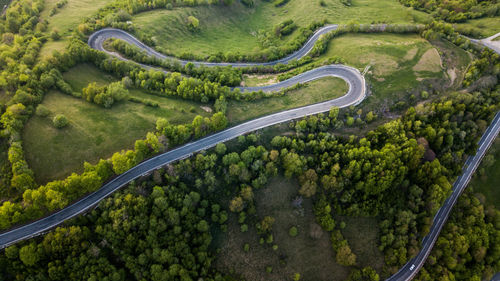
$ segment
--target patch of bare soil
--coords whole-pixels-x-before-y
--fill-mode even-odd
[[[209,113],[213,112],[212,111],[212,108],[211,108],[207,106],[200,106],[201,109]]]
[[[441,71],[442,67],[442,62],[439,53],[436,48],[432,48],[432,49],[427,50],[422,56],[419,61],[413,68],[414,71],[424,71],[437,72]]]

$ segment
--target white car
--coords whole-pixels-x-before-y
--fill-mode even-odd
[[[410,268],[411,272],[415,267],[415,265],[413,263],[412,266]]]

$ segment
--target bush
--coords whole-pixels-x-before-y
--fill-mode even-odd
[[[61,37],[58,31],[58,30],[55,29],[51,32],[50,37],[55,41],[56,41],[60,39]]]
[[[298,234],[298,229],[294,226],[292,227],[291,227],[289,231],[289,235],[292,237],[296,237]]]
[[[340,2],[346,6],[351,6],[352,5],[351,0],[341,0]]]
[[[57,129],[63,128],[69,124],[69,122],[67,118],[62,114],[57,114],[53,119],[53,124]]]
[[[36,110],[36,115],[40,117],[46,117],[50,114],[50,110],[46,107],[43,105],[38,105],[37,109]]]
[[[194,31],[198,30],[199,28],[199,21],[196,17],[192,16],[187,17],[188,25],[189,30]]]
[[[241,0],[241,3],[246,6],[249,7],[253,7],[254,5],[254,0]]]
[[[288,3],[290,1],[288,0],[276,0],[275,2],[274,0],[274,5],[275,7],[279,7],[284,5]]]

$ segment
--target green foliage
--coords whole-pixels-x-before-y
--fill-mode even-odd
[[[274,28],[274,31],[275,35],[279,37],[288,35],[292,33],[297,27],[293,20],[288,20],[281,23]]]
[[[59,129],[66,127],[69,123],[69,121],[66,116],[65,116],[62,114],[57,114],[53,119],[53,123],[54,127],[58,128]]]
[[[199,29],[199,21],[196,17],[192,16],[189,16],[187,19],[187,23],[188,27],[191,31],[195,31]]]
[[[0,256],[3,265],[0,269],[0,275],[8,279],[24,278],[35,275],[42,279],[49,279],[121,280],[125,279],[140,280],[144,279],[151,280],[222,280],[221,274],[211,267],[214,254],[209,248],[212,238],[208,230],[210,226],[200,213],[203,209],[200,194],[189,191],[185,185],[156,187],[151,196],[128,192],[117,194],[101,203],[102,207],[88,214],[89,221],[57,228],[40,239],[21,245],[18,252],[16,247],[11,247]],[[117,260],[127,261],[122,263]]]
[[[275,7],[279,7],[284,5],[288,3],[291,0],[274,0],[273,4],[274,4]]]
[[[402,4],[413,7],[417,9],[425,11],[432,14],[435,18],[442,19],[449,22],[464,22],[470,19],[485,17],[492,17],[500,15],[500,4],[493,0],[477,1],[473,1],[461,0],[453,1],[435,0],[431,1],[427,0],[399,0]]]
[[[293,226],[289,229],[289,235],[292,237],[296,237],[298,235],[298,231],[297,227]]]
[[[42,117],[46,117],[51,113],[49,109],[43,105],[38,105],[36,109],[36,115]]]
[[[106,108],[110,108],[115,102],[123,100],[128,98],[129,92],[125,87],[122,82],[115,82],[111,83],[106,87],[98,87],[94,81],[82,90],[82,98],[89,102],[93,102]]]

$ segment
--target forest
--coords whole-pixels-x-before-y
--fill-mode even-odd
[[[273,227],[275,217],[258,215],[254,193],[265,188],[270,179],[279,175],[298,181],[297,197],[312,199],[315,220],[328,235],[336,262],[351,269],[349,280],[380,280],[394,273],[420,250],[420,243],[429,230],[434,216],[447,197],[467,157],[477,150],[477,142],[500,107],[500,59],[498,54],[479,48],[461,36],[450,23],[499,14],[500,9],[496,1],[400,1],[401,3],[432,13],[436,18],[425,26],[409,25],[388,25],[384,32],[417,33],[427,40],[444,39],[475,56],[461,83],[465,91],[431,93],[433,98],[425,102],[406,104],[390,119],[359,108],[332,109],[328,112],[286,123],[288,133],[266,138],[262,132],[256,132],[159,169],[131,183],[84,215],[71,220],[45,235],[8,247],[0,252],[0,279],[19,280],[240,280],[238,273],[224,271],[214,265],[218,252],[215,240],[228,230],[228,220],[235,219],[242,230],[254,229],[264,246],[274,247],[275,238]],[[49,59],[39,60],[41,46],[50,39],[46,23],[39,16],[45,5],[43,0],[14,0],[0,22],[0,93],[9,98],[0,100],[0,196],[0,229],[5,230],[36,219],[67,206],[79,198],[96,190],[109,180],[152,156],[226,128],[228,100],[258,100],[269,96],[262,92],[243,92],[229,88],[241,84],[243,73],[278,73],[287,70],[303,72],[316,57],[325,52],[329,40],[344,33],[382,31],[353,23],[323,37],[315,46],[310,56],[286,66],[280,65],[269,68],[206,68],[155,60],[122,41],[108,41],[108,47],[138,62],[162,67],[176,72],[145,69],[137,64],[109,57],[104,53],[90,48],[86,42],[88,35],[102,27],[116,27],[131,31],[126,24],[132,15],[149,10],[201,5],[232,5],[232,1],[115,1],[82,22],[74,31],[65,52],[55,52]],[[154,130],[134,142],[133,147],[118,152],[93,164],[84,162],[84,172],[40,185],[24,156],[22,132],[26,123],[34,114],[43,114],[42,100],[48,91],[55,90],[107,109],[133,98],[129,96],[129,89],[141,89],[152,95],[182,99],[213,105],[214,111],[209,117],[197,116],[188,124],[172,124],[165,118],[157,119]],[[485,280],[500,270],[500,212],[496,206],[487,205],[482,195],[469,189],[461,197],[417,280]],[[376,218],[380,230],[377,247],[385,257],[382,271],[362,266],[343,232],[342,223],[335,219],[339,216]],[[271,61],[297,50],[325,20],[301,28],[289,21],[272,28],[276,36],[296,35],[286,45],[243,55],[228,53],[207,59],[211,61]],[[106,86],[89,83],[78,93],[64,78],[63,73],[81,63],[89,63],[119,80]],[[339,133],[339,129],[369,128],[360,135]],[[63,127],[68,124],[63,117],[52,119]],[[274,1],[276,7],[286,6],[288,1]],[[255,1],[244,1],[246,6],[252,7]],[[188,59],[206,59],[187,54]],[[298,273],[290,280],[299,280],[302,276]]]

